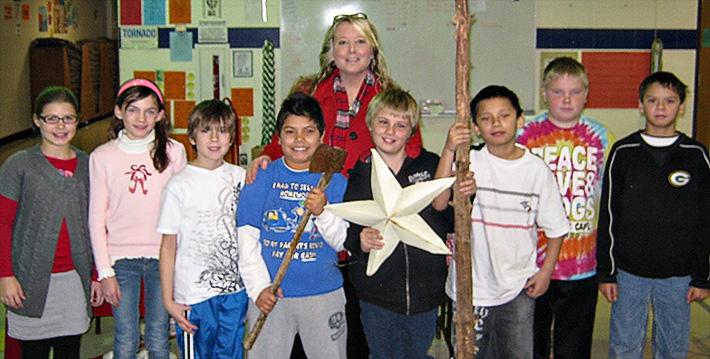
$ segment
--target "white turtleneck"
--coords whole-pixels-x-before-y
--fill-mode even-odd
[[[120,149],[125,152],[133,154],[140,153],[148,152],[155,138],[155,130],[153,129],[145,138],[134,140],[130,139],[126,133],[126,129],[122,129],[119,133],[117,137],[117,142]]]

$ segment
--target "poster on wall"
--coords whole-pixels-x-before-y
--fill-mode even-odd
[[[251,50],[233,50],[233,77],[246,78],[253,77],[253,54]]]
[[[170,24],[187,24],[191,23],[191,0],[169,0],[170,18]]]
[[[253,95],[253,88],[231,88],[231,99],[234,109],[238,116],[254,116]]]
[[[638,85],[649,73],[651,58],[650,52],[586,52],[582,52],[582,63],[587,70],[590,83],[594,84],[594,91],[590,91],[586,108],[624,108],[633,109],[638,107]]]
[[[142,25],[141,4],[141,0],[120,0],[120,25]]]
[[[165,25],[166,21],[166,4],[165,0],[143,0],[143,25]]]
[[[150,80],[157,83],[157,80],[156,71],[143,71],[135,70],[133,76],[135,78],[141,78]]]
[[[228,43],[228,33],[226,23],[226,21],[200,21],[198,29],[198,43]]]
[[[22,20],[26,22],[30,20],[30,5],[28,4],[22,4]]]
[[[188,120],[190,112],[194,109],[195,105],[195,101],[183,100],[174,100],[173,103],[173,109],[172,113],[173,121],[173,128],[178,129],[188,129]]]
[[[54,32],[57,33],[64,34],[68,32],[65,14],[65,10],[64,1],[54,0],[54,3],[52,7],[53,11],[53,16]]]
[[[193,36],[192,32],[181,32],[172,31],[170,34],[170,61],[182,61],[187,62],[192,61],[192,52]]]
[[[47,32],[48,30],[48,21],[49,23],[48,15],[48,11],[47,7],[41,5],[38,9],[38,22],[39,32]]]
[[[183,100],[185,99],[186,85],[186,73],[181,71],[164,71],[164,97],[167,99],[174,99]]]
[[[221,18],[221,0],[203,0],[203,18]]]
[[[78,26],[77,16],[78,16],[77,10],[77,6],[74,6],[71,1],[65,0],[64,16],[66,27],[68,28],[72,27],[76,29]]]
[[[122,27],[120,35],[121,44],[121,48],[126,49],[149,49],[158,47],[158,29],[155,27]]]

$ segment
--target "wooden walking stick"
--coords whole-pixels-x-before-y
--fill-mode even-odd
[[[471,223],[470,217],[472,208],[469,198],[462,196],[458,191],[454,191],[455,230],[456,236],[455,245],[456,285],[456,310],[454,320],[456,335],[455,351],[457,359],[469,359],[474,357],[475,347],[474,327],[475,323],[472,300],[473,295],[472,288]],[[469,73],[470,67],[469,44],[469,36],[471,21],[468,11],[467,0],[455,0],[456,51],[457,55],[456,64],[456,122],[465,123],[470,129],[469,110]],[[470,140],[456,147],[456,171],[457,181],[463,180],[469,171],[469,156]]]
[[[343,167],[347,153],[341,149],[321,144],[316,150],[311,160],[309,167],[309,172],[322,174],[316,187],[325,190],[329,183],[333,174],[341,171]],[[282,262],[273,281],[270,289],[273,294],[276,294],[284,278],[291,261],[305,228],[311,216],[311,211],[306,209],[297,227],[289,247],[283,258]],[[247,351],[251,349],[261,330],[268,316],[267,313],[261,312],[255,324],[244,341],[244,347]]]

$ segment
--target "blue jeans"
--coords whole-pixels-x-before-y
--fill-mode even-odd
[[[151,359],[167,359],[169,355],[168,343],[169,333],[169,316],[163,305],[159,272],[159,263],[157,259],[141,258],[137,259],[123,259],[116,261],[114,268],[121,292],[121,300],[118,307],[114,306],[113,311],[115,330],[113,350],[115,359],[131,359],[135,358],[140,339],[139,326],[139,311],[141,280],[143,280],[145,292],[145,335],[144,340]]]
[[[474,306],[474,313],[478,320],[474,328],[477,349],[476,359],[513,359],[517,358],[528,359],[533,357],[533,325],[535,300],[529,297],[524,290],[511,301],[501,305],[488,307]],[[451,342],[456,343],[456,332],[452,331],[453,337]]]
[[[436,327],[437,309],[426,312],[408,316],[394,312],[376,305],[360,301],[361,315],[364,330],[372,359],[403,359],[407,358],[416,359],[430,358],[427,354],[435,333]]]
[[[653,327],[653,346],[654,358],[658,359],[685,358],[688,352],[690,325],[690,306],[686,301],[686,295],[689,288],[690,276],[657,279],[641,277],[619,270],[617,277],[618,295],[618,300],[612,304],[610,324],[609,358],[642,358],[644,344],[646,339],[649,303],[654,311]]]

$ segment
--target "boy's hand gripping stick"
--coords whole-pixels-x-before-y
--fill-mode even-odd
[[[323,173],[316,187],[325,190],[329,183],[333,174],[341,171],[343,167],[347,153],[341,149],[321,144],[314,153],[309,166],[309,172],[314,173]],[[270,289],[273,294],[276,294],[282,282],[295,251],[311,215],[310,210],[306,209],[294,234],[294,236],[278,270]],[[267,318],[267,313],[261,312],[255,324],[244,341],[244,347],[247,351],[251,349],[261,330]]]

